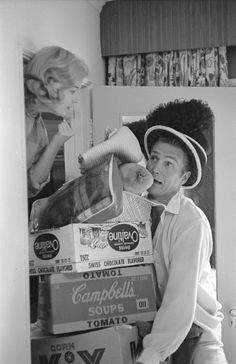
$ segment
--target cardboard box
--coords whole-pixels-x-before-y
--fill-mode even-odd
[[[124,324],[123,326],[116,326],[109,328],[98,330],[92,332],[67,336],[47,336],[38,330],[34,329],[31,336],[31,350],[32,364],[62,364],[66,363],[81,364],[135,364],[139,352],[137,327]]]
[[[39,291],[38,314],[38,325],[42,328],[53,334],[57,334],[69,332],[91,330],[122,324],[132,324],[139,320],[148,321],[152,321],[156,315],[157,307],[156,282],[153,265],[143,265],[141,266],[117,268],[108,270],[82,273],[46,275],[44,281],[40,281]]]
[[[71,335],[49,335],[42,331],[33,324],[31,326],[31,364],[63,364],[67,363],[80,364],[135,364],[138,357],[142,349],[142,346],[138,336],[138,332],[136,326],[126,325],[116,326],[90,332]],[[171,364],[173,359],[169,358],[165,361],[159,364]]]
[[[150,222],[136,223],[123,223],[111,222],[113,223],[95,224],[72,224],[56,229],[46,230],[29,235],[29,271],[30,275],[57,273],[78,272],[101,270],[115,267],[128,266],[149,263],[153,263],[153,255]]]

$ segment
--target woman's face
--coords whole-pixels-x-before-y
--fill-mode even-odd
[[[73,107],[73,103],[76,101],[77,93],[78,88],[75,86],[68,88],[63,88],[58,91],[58,98],[56,99],[52,99],[50,104],[48,106],[50,110],[48,111],[50,112],[65,118],[70,116]]]

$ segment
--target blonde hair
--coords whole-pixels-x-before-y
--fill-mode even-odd
[[[56,46],[49,46],[43,48],[33,56],[33,57],[26,66],[25,71],[25,75],[31,76],[35,76],[41,80],[46,84],[50,78],[52,78],[61,83],[66,87],[70,87],[75,85],[79,81],[87,77],[88,73],[88,68],[83,60],[67,50],[63,48]]]
[[[80,85],[84,79],[88,76],[88,68],[84,61],[69,51],[63,48],[56,46],[49,46],[43,48],[36,53],[28,63],[25,67],[24,72],[24,77],[26,82],[29,79],[34,79],[42,82],[43,86],[47,85],[51,79],[62,84],[63,87],[67,88]],[[26,87],[26,99],[28,91]],[[32,93],[30,98],[32,99]]]

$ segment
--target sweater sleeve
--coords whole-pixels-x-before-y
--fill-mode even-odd
[[[42,189],[50,180],[50,173],[44,181],[40,184],[36,181],[35,181],[33,177],[32,170],[39,160],[44,152],[49,143],[49,141],[46,127],[40,115],[35,121],[33,127],[31,131],[27,136],[26,140],[27,160],[27,171],[28,193],[29,198],[36,196]]]
[[[27,172],[28,190],[28,197],[30,198],[36,196],[43,188],[46,184],[50,182],[50,173],[47,178],[44,182],[40,184],[36,181],[34,179],[31,172],[31,168],[29,168]]]
[[[143,351],[137,362],[147,364],[157,364],[164,360],[178,349],[185,338],[193,323],[197,300],[197,289],[201,273],[209,257],[212,242],[210,229],[204,220],[198,219],[181,231],[171,244],[169,255],[169,275],[161,306],[156,315],[153,325],[151,333],[146,336],[143,341]]]

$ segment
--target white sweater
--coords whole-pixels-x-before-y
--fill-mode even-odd
[[[161,306],[156,315],[151,332],[143,340],[144,349],[137,361],[146,364],[157,364],[176,351],[185,338],[193,322],[204,329],[212,332],[218,341],[218,332],[224,315],[218,310],[222,307],[216,299],[215,288],[212,279],[212,270],[210,264],[210,258],[213,246],[211,230],[208,220],[203,211],[196,206],[192,200],[184,196],[181,190],[170,201],[163,211],[153,239],[154,251],[154,262],[156,271],[158,287],[162,300]]]

